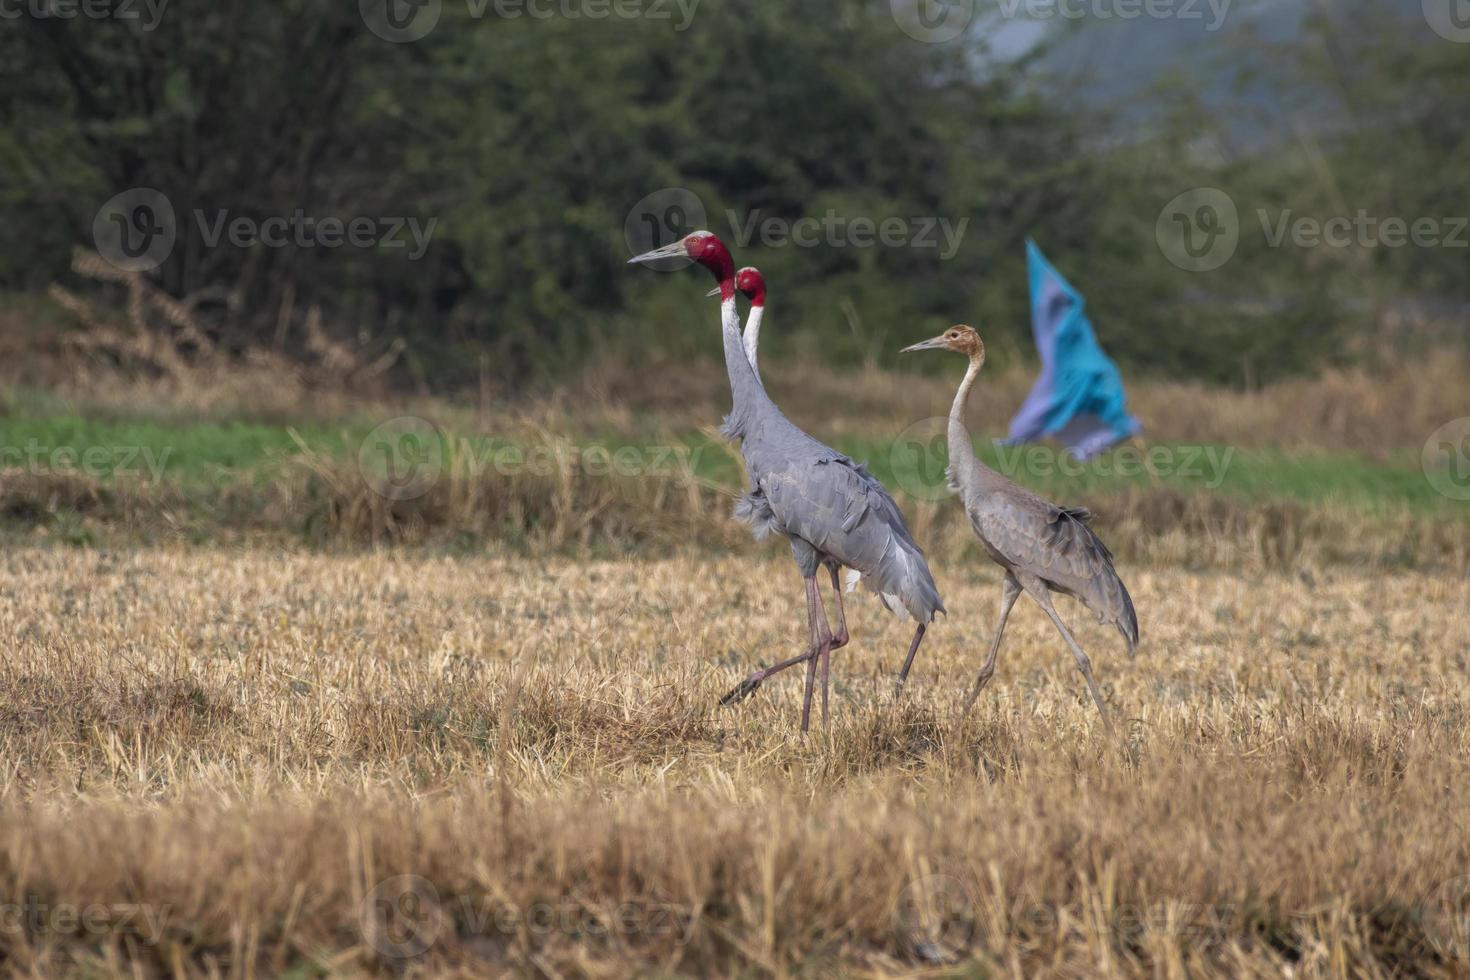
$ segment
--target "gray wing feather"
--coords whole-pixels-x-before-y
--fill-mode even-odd
[[[752,488],[736,505],[736,516],[750,524],[758,538],[775,531],[790,537],[799,565],[808,560],[831,560],[861,573],[866,587],[877,593],[891,610],[898,603],[921,623],[929,623],[944,607],[923,553],[913,539],[894,500],[866,468],[811,437],[784,417],[773,403],[764,402],[743,413],[732,412],[721,431],[729,438],[738,438]]]
[[[944,607],[922,552],[914,541],[895,502],[883,486],[860,465],[832,450],[820,454],[788,460],[784,465],[764,471],[758,481],[759,489],[784,533],[809,542],[819,553],[861,573],[867,586],[885,598],[893,597],[919,622],[928,622]]]
[[[1019,488],[1007,488],[1007,492],[991,494],[967,507],[973,528],[993,555],[1004,564],[1035,575],[1056,590],[1076,597],[1097,615],[1099,622],[1110,622],[1118,628],[1132,652],[1140,635],[1132,599],[1115,569],[1113,555],[1089,527],[1090,513],[1084,508],[1061,508]]]

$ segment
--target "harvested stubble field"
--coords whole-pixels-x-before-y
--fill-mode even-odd
[[[833,724],[800,739],[795,670],[730,710],[714,703],[748,668],[787,654],[800,636],[798,583],[781,548],[747,545],[731,557],[692,555],[633,562],[169,547],[107,551],[18,546],[0,557],[0,827],[1,949],[8,972],[40,975],[501,974],[952,975],[1365,976],[1462,974],[1470,965],[1467,699],[1470,585],[1463,577],[1333,566],[1308,573],[1127,567],[1145,638],[1132,660],[1115,637],[1063,602],[1126,736],[1110,748],[1068,655],[1035,605],[1017,606],[995,681],[968,720],[955,713],[987,645],[998,594],[996,570],[971,558],[936,567],[952,615],[932,629],[903,702],[892,705],[888,688],[908,632],[865,595],[848,604],[855,642],[834,656]]]
[[[831,728],[798,735],[799,671],[769,682],[749,701],[724,710],[715,701],[753,667],[791,654],[803,635],[800,586],[783,545],[755,545],[729,515],[739,467],[707,429],[727,407],[721,371],[709,364],[662,372],[682,389],[649,387],[640,371],[608,362],[541,402],[359,396],[270,362],[126,376],[93,361],[34,365],[17,356],[0,363],[0,641],[0,973],[37,976],[664,975],[1456,976],[1470,973],[1470,626],[1470,536],[1463,505],[1425,481],[1418,462],[1428,432],[1461,415],[1470,362],[1445,360],[1325,374],[1249,394],[1152,381],[1129,388],[1155,444],[1230,449],[1236,455],[1220,487],[1171,480],[1036,482],[1037,490],[1092,508],[1139,607],[1144,640],[1136,655],[1063,599],[1123,733],[1109,745],[1070,657],[1039,610],[1024,599],[1011,619],[996,678],[968,719],[956,712],[990,641],[1000,582],[950,499],[899,497],[952,611],[932,629],[901,703],[889,691],[910,631],[865,595],[849,597],[854,643],[834,656]],[[900,432],[947,409],[954,380],[873,371],[767,377],[795,419],[889,471]],[[472,453],[493,439],[558,450],[579,445],[705,446],[704,466],[629,477],[474,469]],[[359,451],[376,425],[405,414],[431,420],[446,437],[441,474],[411,500],[375,492]],[[168,465],[133,477],[52,466],[58,455],[132,447]],[[994,428],[1026,390],[1027,374],[987,376],[974,416]]]

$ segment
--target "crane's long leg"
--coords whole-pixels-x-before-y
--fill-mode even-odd
[[[849,641],[849,635],[845,622],[845,613],[842,595],[843,591],[840,583],[839,566],[835,564],[828,565],[836,607],[836,628],[833,632],[832,650],[836,650],[846,645]]]
[[[814,688],[818,659],[817,657],[809,657],[806,662],[805,683],[801,715],[801,732],[806,733],[809,729],[810,711]]]
[[[1094,680],[1089,659],[1077,643],[1054,609],[1047,590],[1044,588],[1033,594],[1071,649],[1079,669],[1086,681],[1092,698],[1102,718],[1105,727],[1110,738],[1115,737],[1115,732]]]
[[[926,632],[926,624],[920,623],[917,627],[908,650],[907,655],[895,684],[894,698],[895,702],[901,694],[919,646]]]
[[[994,637],[986,660],[980,670],[976,681],[962,709],[961,716],[967,715],[980,694],[993,676],[999,648],[1010,611],[1022,591],[1020,584],[1011,572],[1007,572],[1004,579],[1000,614]]]
[[[772,666],[755,671],[733,689],[720,698],[719,704],[723,706],[735,703],[749,696],[769,677],[791,667],[810,661],[815,653],[815,648],[809,645],[804,652],[780,662]]]
[[[821,658],[821,671],[822,693],[821,705],[822,713],[822,723],[824,730],[828,725],[829,718],[828,701],[830,681],[830,664],[831,640],[822,649]]]
[[[766,668],[755,671],[720,699],[719,705],[726,706],[742,700],[752,694],[766,679],[786,669],[809,661],[820,653],[816,645],[810,645],[804,652]],[[835,650],[846,645],[850,638],[845,622],[845,613],[839,585],[839,572],[837,566],[829,565],[837,607],[837,629],[832,634],[830,650]],[[809,620],[812,611],[809,607]]]
[[[830,681],[830,655],[835,643],[835,636],[830,629],[826,620],[826,616],[819,592],[813,583],[813,592],[816,598],[815,606],[818,630],[819,654],[822,689],[821,696],[822,722],[824,729],[827,725],[829,716],[828,705]]]
[[[830,656],[832,651],[846,645],[849,640],[849,635],[845,622],[845,613],[839,575],[839,566],[834,563],[828,563],[829,570],[836,609],[837,630],[828,633],[829,641],[821,656],[822,688],[822,720],[824,729],[828,723],[828,700],[830,684]],[[819,601],[818,610],[823,617],[822,626],[826,630],[825,613]]]
[[[826,687],[829,673],[830,650],[833,637],[827,624],[815,577],[805,579],[809,622],[813,653],[807,660],[806,682],[801,719],[801,732],[809,731],[810,712],[818,661],[822,661],[823,673],[823,724],[827,723],[827,692]]]

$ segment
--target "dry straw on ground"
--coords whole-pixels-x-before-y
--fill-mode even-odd
[[[0,954],[8,971],[39,975],[496,974],[898,974],[1320,976],[1458,975],[1470,968],[1466,686],[1469,583],[1427,576],[1328,569],[1317,578],[1125,569],[1140,610],[1145,639],[1135,659],[1065,603],[1127,734],[1123,749],[1108,747],[1066,652],[1035,608],[1018,606],[994,682],[970,720],[954,713],[987,643],[997,596],[995,571],[982,562],[949,562],[937,570],[952,615],[934,628],[901,707],[886,699],[906,631],[863,596],[850,609],[856,642],[834,658],[834,725],[804,740],[796,735],[798,677],[778,679],[736,709],[716,709],[715,698],[750,666],[788,653],[800,632],[795,575],[773,545],[766,557],[628,562],[273,554],[262,550],[10,551],[0,559],[0,895]]]

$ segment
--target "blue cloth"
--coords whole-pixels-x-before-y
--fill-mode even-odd
[[[1041,373],[1010,426],[1007,446],[1051,436],[1060,439],[1077,459],[1086,459],[1140,431],[1140,423],[1126,412],[1124,384],[1115,365],[1100,349],[1084,309],[1084,299],[1049,263],[1031,239],[1026,240],[1033,333],[1042,364]]]

